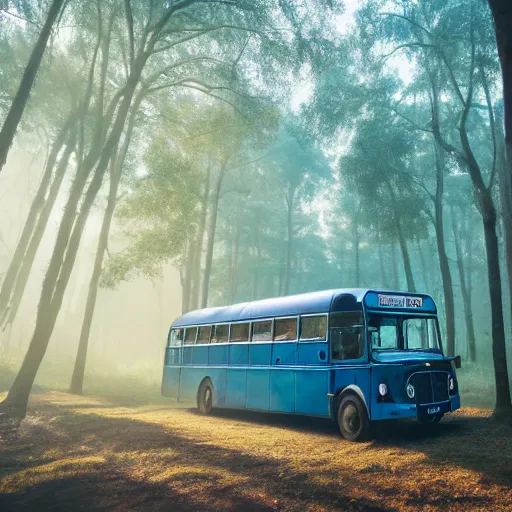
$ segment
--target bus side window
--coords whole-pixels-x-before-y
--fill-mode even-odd
[[[275,319],[275,326],[274,341],[292,341],[297,339],[297,318],[285,318],[283,319]]]
[[[262,321],[253,322],[252,331],[251,341],[256,342],[272,341],[272,320],[264,320]]]
[[[319,316],[301,317],[300,334],[300,340],[325,340],[326,335],[327,319],[326,315]]]
[[[363,356],[362,329],[358,327],[347,327],[343,328],[331,328],[332,359],[337,360],[358,359]]]
[[[183,329],[172,329],[169,336],[169,346],[172,347],[182,346],[183,336]]]
[[[199,328],[199,329],[197,341],[198,344],[206,344],[210,343],[211,332],[212,328],[211,326],[203,326]]]
[[[214,331],[213,336],[211,340],[211,343],[224,343],[228,342],[229,330],[229,325],[227,324],[222,324],[218,325],[215,325],[213,328]]]
[[[330,332],[331,352],[333,360],[359,359],[364,354],[363,331],[363,317],[362,312],[351,312],[335,314],[331,315],[330,323],[331,327]]]
[[[230,342],[248,342],[249,338],[249,323],[235,323],[231,324],[230,335]]]
[[[194,328],[186,328],[185,333],[185,337],[184,344],[186,345],[190,344],[194,344],[196,343],[196,339],[198,328],[196,327],[192,327]]]

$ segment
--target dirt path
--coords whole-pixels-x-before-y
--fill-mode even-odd
[[[46,393],[33,397],[29,416],[16,436],[4,436],[0,440],[0,510],[105,510],[122,511],[133,510],[156,511],[281,510],[306,511],[461,510],[512,511],[512,428],[495,424],[487,419],[489,412],[466,408],[440,424],[432,431],[410,423],[393,423],[381,426],[374,442],[353,444],[341,440],[331,422],[298,417],[228,411],[217,412],[213,417],[200,417],[194,410],[168,402],[147,405],[124,399],[80,398],[62,393]]]

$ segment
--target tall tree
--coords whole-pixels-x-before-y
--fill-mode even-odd
[[[53,0],[50,6],[46,20],[35,44],[31,55],[27,64],[17,92],[14,98],[6,118],[0,131],[0,172],[6,163],[8,153],[11,146],[30,94],[46,48],[49,37],[58,17],[65,0]]]
[[[497,45],[501,66],[503,80],[504,102],[505,140],[509,172],[510,176],[512,176],[512,37],[510,28],[512,25],[512,6],[510,2],[506,0],[489,0],[489,4],[493,14]],[[512,177],[508,180],[512,181]],[[509,225],[508,229],[512,229]]]

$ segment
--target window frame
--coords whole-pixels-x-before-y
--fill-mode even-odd
[[[292,316],[274,317],[273,327],[272,338],[272,343],[298,343],[298,339],[299,321],[300,315]],[[295,339],[285,340],[275,340],[276,328],[276,322],[280,320],[295,320],[296,324],[295,335]]]
[[[203,325],[198,325],[198,331],[196,339],[196,345],[201,346],[206,346],[210,344],[211,344],[212,333],[213,329],[213,324],[201,324]],[[208,342],[199,342],[198,344],[199,334],[199,330],[202,328],[206,328],[204,327],[209,327],[210,329],[210,333],[209,337]]]
[[[229,330],[228,343],[236,343],[234,344],[241,343],[250,343],[250,340],[252,332],[252,322],[249,320],[242,320],[244,321],[231,322],[230,325]],[[241,340],[233,341],[231,340],[232,328],[233,325],[240,325],[243,324],[247,324],[248,326],[248,338],[245,340]]]
[[[169,331],[167,343],[167,347],[170,348],[176,348],[183,347],[184,343],[184,338],[183,334],[184,332],[184,328],[182,327],[172,327]],[[182,331],[182,339],[181,339],[179,344],[175,345],[171,345],[171,340],[172,332],[175,331]]]
[[[260,318],[262,319],[252,320],[250,323],[250,338],[249,343],[264,344],[269,344],[273,343],[274,331],[274,318]],[[264,323],[262,322],[271,322],[270,339],[268,340],[253,340],[254,330],[254,324],[260,323]]]
[[[313,314],[308,314],[300,315],[300,322],[298,332],[298,343],[324,343],[328,342],[329,328],[329,313],[315,313]],[[313,318],[315,317],[325,317],[326,321],[326,327],[325,336],[323,339],[313,338],[301,338],[302,330],[302,318]]]
[[[183,342],[183,346],[187,346],[196,345],[198,334],[198,330],[199,332],[198,326],[197,326],[189,325],[191,326],[186,326],[184,329]],[[194,339],[195,340],[191,343],[186,343],[185,340],[186,342],[187,331],[192,329],[196,329],[196,333]]]
[[[328,314],[328,341],[329,363],[332,364],[341,364],[359,362],[365,361],[369,352],[368,342],[366,341],[367,323],[366,311],[363,309],[359,310],[338,311]],[[331,316],[340,316],[358,313],[362,322],[361,324],[353,324],[356,325],[360,325],[360,329],[362,330],[362,354],[359,358],[345,359],[333,359],[333,341],[331,337],[331,328],[340,329],[350,328],[350,326],[345,327],[331,327]]]
[[[230,335],[231,329],[231,323],[229,322],[221,322],[217,323],[211,324],[212,326],[212,330],[210,336],[210,345],[225,345],[229,344]],[[216,328],[218,326],[224,326],[222,325],[226,325],[228,326],[228,330],[227,341],[217,342],[213,342],[214,334],[214,330],[213,328]]]

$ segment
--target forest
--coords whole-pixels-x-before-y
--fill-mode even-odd
[[[68,510],[90,498],[90,510],[162,510],[172,502],[180,510],[511,510],[512,401],[512,5],[503,0],[0,0],[0,454],[0,509]],[[430,294],[437,303],[444,355],[462,357],[459,382],[463,408],[432,437],[400,428],[378,432],[371,454],[343,443],[333,455],[331,432],[321,423],[218,412],[208,421],[159,396],[169,326],[183,313],[197,309],[335,288],[366,288]],[[239,426],[257,442],[248,446]]]
[[[446,354],[458,354],[496,380],[496,409],[511,410],[506,358],[511,349],[512,230],[512,187],[504,131],[503,83],[491,10],[485,2],[474,0],[327,2],[182,1],[165,3],[140,1],[54,2],[6,1],[0,11],[0,110],[3,121],[0,143],[3,204],[0,307],[3,359],[23,362],[1,408],[24,414],[28,395],[57,324],[66,330],[71,392],[82,393],[89,344],[101,323],[126,323],[122,309],[101,321],[97,301],[108,302],[127,281],[148,281],[160,287],[160,310],[163,296],[176,297],[174,310],[159,313],[164,329],[180,311],[334,287],[365,287],[427,292],[438,302]],[[141,324],[151,335],[136,358],[154,358],[163,345],[165,330]],[[78,297],[72,314],[65,310],[71,294]],[[111,352],[119,351],[119,341],[110,333]],[[140,345],[140,335],[125,342]]]

